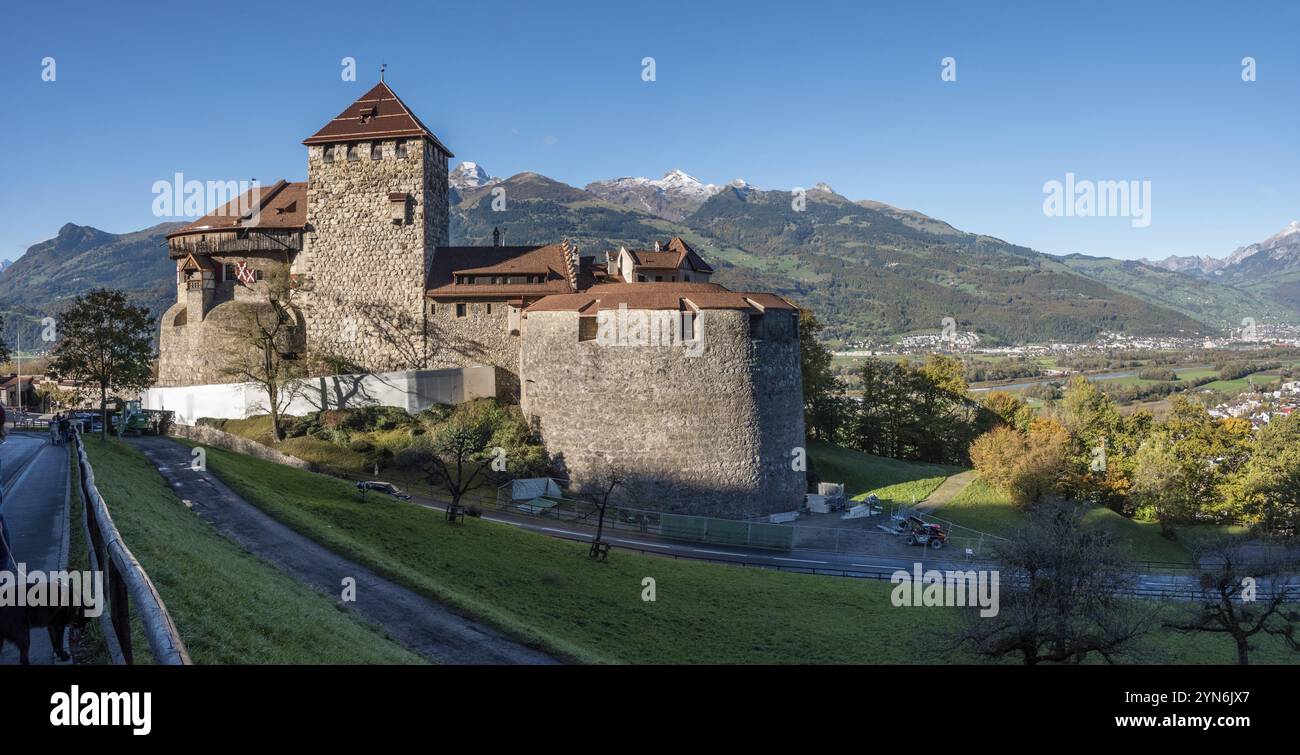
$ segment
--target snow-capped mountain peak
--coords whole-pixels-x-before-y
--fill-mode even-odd
[[[499,182],[500,179],[491,178],[487,172],[477,163],[470,161],[464,161],[449,173],[449,184],[454,188],[461,191],[470,190]]]
[[[642,177],[624,177],[589,183],[586,190],[608,201],[642,210],[670,220],[680,221],[695,211],[710,197],[720,191],[722,187],[704,183],[680,169],[671,169],[658,179]]]

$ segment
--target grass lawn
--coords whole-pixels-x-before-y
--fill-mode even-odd
[[[1277,370],[1270,370],[1253,373],[1247,376],[1231,380],[1218,380],[1205,384],[1200,388],[1231,393],[1239,393],[1250,389],[1252,380],[1255,386],[1270,386],[1282,380]]]
[[[85,438],[100,491],[123,538],[154,583],[178,627],[195,664],[402,664],[425,662],[314,591],[225,539],[179,501],[151,463],[139,452],[122,441]],[[137,656],[148,656],[147,643],[136,646]]]
[[[526,532],[510,526],[471,518],[460,525],[448,525],[439,512],[396,501],[360,501],[349,483],[209,447],[208,468],[256,506],[321,543],[423,593],[490,622],[521,638],[576,661],[678,664],[755,663],[974,663],[982,660],[965,650],[951,648],[950,635],[961,620],[954,609],[895,608],[890,602],[890,583],[788,573],[669,559],[614,550],[607,563],[591,562],[585,545]],[[1226,663],[1234,661],[1232,644],[1219,638],[1183,637],[1163,631],[1144,639],[1133,658],[1152,663]],[[642,601],[643,578],[656,579],[656,602]],[[1278,648],[1269,647],[1269,658],[1280,658]]]
[[[1129,547],[1133,558],[1145,561],[1187,564],[1190,557],[1186,545],[1211,532],[1241,531],[1241,528],[1203,525],[1190,527],[1184,526],[1177,527],[1178,541],[1171,541],[1161,535],[1159,523],[1140,522],[1124,517],[1105,507],[1095,507],[1085,515],[1084,523],[1106,528],[1122,543]],[[1021,511],[1013,505],[1005,494],[977,478],[935,514],[960,525],[1006,537],[1014,533],[1023,518]]]
[[[848,496],[858,499],[874,493],[883,501],[906,504],[923,500],[949,476],[964,470],[955,466],[909,462],[876,456],[821,442],[810,442],[808,452],[815,470],[822,481],[844,483]]]

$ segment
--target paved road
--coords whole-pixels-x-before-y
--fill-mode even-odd
[[[66,568],[68,540],[68,466],[66,446],[52,447],[46,434],[11,433],[0,449],[0,487],[3,491],[3,513],[12,540],[11,545],[16,561],[24,563],[29,571],[52,571]],[[59,664],[44,630],[32,632],[30,660],[33,664]],[[18,663],[18,652],[12,644],[8,643],[0,654],[0,664]]]
[[[285,526],[240,497],[210,473],[192,470],[190,448],[166,438],[147,436],[130,440],[152,461],[175,492],[222,535],[328,597],[336,600],[344,577],[355,578],[357,601],[349,605],[367,620],[383,628],[394,640],[436,662],[456,664],[544,664],[556,662],[550,656],[521,644],[499,632],[460,615],[442,605],[378,575]]]

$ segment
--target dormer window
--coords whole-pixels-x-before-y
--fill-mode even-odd
[[[382,160],[382,142],[375,142],[371,144],[370,156],[372,161],[378,161]]]
[[[334,162],[333,145],[325,145],[322,149],[322,156],[324,164],[331,164]]]
[[[368,123],[377,116],[377,107],[372,106],[362,110],[360,114],[360,119],[361,123]]]

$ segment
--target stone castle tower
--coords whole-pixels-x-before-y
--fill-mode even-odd
[[[425,333],[425,285],[436,247],[448,244],[448,161],[452,154],[382,80],[303,143],[308,146],[307,222],[302,251],[291,270],[305,282],[302,297],[307,343],[359,370],[382,371],[426,367],[430,349]]]

